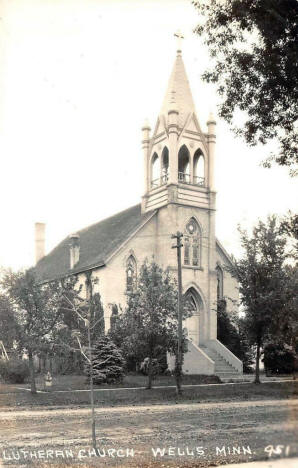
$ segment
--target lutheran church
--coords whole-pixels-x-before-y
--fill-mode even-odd
[[[109,330],[111,317],[119,305],[125,306],[126,298],[125,293],[137,280],[140,267],[146,258],[150,260],[154,256],[155,261],[163,268],[170,267],[173,275],[177,275],[176,249],[172,249],[171,234],[179,231],[183,233],[182,263],[182,281],[183,291],[193,306],[194,313],[185,323],[188,335],[188,350],[184,359],[183,372],[191,374],[215,374],[226,377],[242,374],[242,362],[217,339],[217,301],[225,297],[238,301],[237,282],[225,271],[224,266],[231,264],[231,259],[215,235],[216,193],[214,187],[214,175],[216,132],[216,123],[211,114],[207,122],[208,132],[203,134],[198,120],[182,57],[182,52],[178,50],[163,103],[153,133],[147,123],[142,127],[142,144],[144,163],[144,193],[141,203],[70,235],[48,254],[44,256],[44,224],[36,223],[37,273],[43,282],[76,274],[84,287],[88,273],[99,280],[96,286],[101,296],[105,312],[105,330]]]

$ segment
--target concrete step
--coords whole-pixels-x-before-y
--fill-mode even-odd
[[[220,377],[228,379],[231,378],[236,377],[240,375],[234,367],[230,364],[218,353],[214,350],[208,348],[204,346],[202,346],[202,350],[214,361],[215,365],[215,374],[219,376]]]

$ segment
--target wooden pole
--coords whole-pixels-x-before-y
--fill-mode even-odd
[[[90,325],[90,321],[89,320],[88,327],[88,345],[89,349],[90,367],[90,392],[91,414],[91,422],[92,442],[93,448],[96,449],[96,438],[95,423],[95,419],[94,398],[93,377],[93,365],[92,358],[93,358],[92,354],[91,337]]]
[[[176,367],[175,371],[176,375],[176,391],[178,396],[182,394],[181,382],[182,378],[182,277],[181,254],[181,249],[183,245],[181,242],[181,239],[184,235],[178,231],[176,234],[171,237],[177,239],[177,244],[171,248],[177,248],[177,255],[178,277],[178,341],[177,348]]]

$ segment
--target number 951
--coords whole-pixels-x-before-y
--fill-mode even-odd
[[[274,455],[279,455],[279,456],[283,455],[284,456],[288,456],[290,451],[290,446],[279,445],[273,446],[274,445],[269,445],[264,448],[264,452],[266,452],[267,453],[269,458],[273,456]]]

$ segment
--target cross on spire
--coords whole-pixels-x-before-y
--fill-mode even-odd
[[[182,45],[182,41],[184,38],[184,36],[180,30],[179,30],[173,35],[176,37],[177,43],[177,52],[180,53],[181,53]]]

